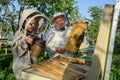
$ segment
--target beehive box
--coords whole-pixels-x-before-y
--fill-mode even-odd
[[[28,80],[84,80],[87,76],[88,71],[90,67],[91,63],[90,61],[86,61],[82,59],[73,58],[69,57],[62,56],[58,56],[54,58],[46,61],[45,62],[41,62],[37,64],[33,64],[29,65],[32,67],[28,69],[27,69],[22,72],[22,78]]]

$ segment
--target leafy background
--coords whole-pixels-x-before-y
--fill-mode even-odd
[[[18,24],[20,11],[19,12],[18,8],[21,10],[25,8],[34,8],[42,12],[51,19],[53,14],[57,11],[62,12],[68,13],[66,14],[68,15],[67,17],[69,20],[69,24],[67,25],[71,25],[74,20],[79,19],[79,21],[85,21],[89,22],[88,28],[87,28],[90,39],[90,40],[94,46],[95,45],[99,29],[101,18],[102,20],[103,10],[101,7],[95,6],[91,6],[88,8],[88,12],[91,16],[93,18],[89,19],[88,18],[81,16],[78,12],[78,6],[73,5],[77,3],[75,0],[40,0],[5,0],[0,0],[0,31],[2,27],[2,31],[1,34],[2,38],[6,37],[9,38],[13,37],[7,36],[7,35],[12,32],[14,36],[14,34],[18,28]],[[12,64],[13,56],[11,50],[11,46],[8,45],[8,55],[5,55],[5,47],[3,46],[1,47],[0,52],[0,80],[15,80],[12,69]],[[112,64],[111,69],[110,76],[109,80],[120,80],[120,45],[120,26],[120,15],[119,18],[115,41],[113,56],[112,60]],[[39,61],[43,61],[49,58],[48,54],[46,52],[45,55],[39,59]],[[16,1],[19,6],[16,8],[14,3],[15,3]],[[10,39],[9,39],[10,41],[12,40]]]

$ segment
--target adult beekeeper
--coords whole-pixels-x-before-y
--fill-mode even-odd
[[[50,58],[52,58],[59,55],[63,55],[72,57],[73,55],[73,54],[64,50],[64,47],[68,38],[69,32],[70,34],[71,27],[69,27],[66,25],[67,21],[64,13],[58,12],[56,13],[55,13],[52,19],[52,23],[53,27],[52,27],[47,31],[45,35],[46,41],[46,43],[47,49],[46,49],[50,55]]]

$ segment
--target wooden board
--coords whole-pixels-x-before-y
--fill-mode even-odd
[[[5,55],[7,55],[8,51],[7,47],[8,43],[8,41],[7,43],[8,39],[0,39],[0,51],[2,47],[3,49],[2,45],[4,44],[5,45],[4,49],[5,47]]]
[[[92,63],[88,78],[87,80],[103,80],[105,69],[107,56],[109,43],[109,39],[111,28],[113,13],[114,6],[112,5],[106,4],[105,7],[104,11],[104,15],[99,29],[99,32],[97,40],[95,49],[94,54],[94,59]]]
[[[29,68],[28,68],[22,71],[21,78],[22,76],[22,80],[54,80],[52,78],[45,75],[40,72],[39,72],[35,70],[31,67]]]
[[[44,62],[41,62],[37,64],[31,64],[30,66],[35,70],[43,74],[44,75],[49,77],[53,79],[54,80],[73,80],[77,79],[79,80],[83,80],[87,77],[89,68],[91,67],[89,66],[91,65],[85,64],[89,62],[87,62],[81,59],[71,58],[72,57],[58,56],[54,58]],[[90,62],[88,63],[90,64]]]

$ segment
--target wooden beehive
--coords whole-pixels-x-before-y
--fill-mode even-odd
[[[64,56],[58,56],[54,58],[44,62],[41,62],[37,64],[32,64],[30,65],[34,71],[36,71],[40,73],[41,74],[43,75],[41,76],[47,76],[48,79],[55,80],[76,80],[76,79],[80,80],[84,80],[85,78],[86,76],[87,78],[87,74],[91,64],[91,61],[86,61],[82,59],[73,58]]]

